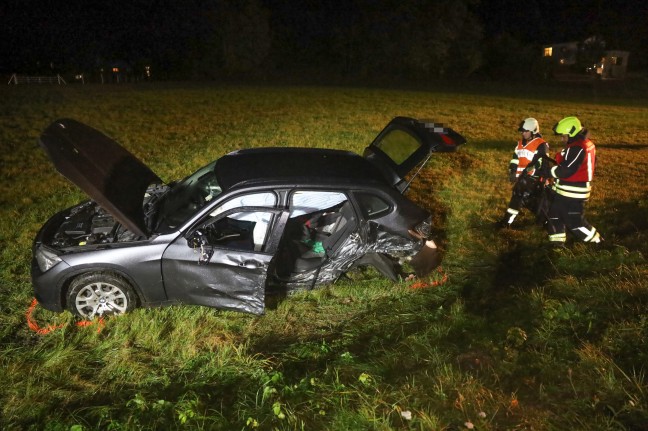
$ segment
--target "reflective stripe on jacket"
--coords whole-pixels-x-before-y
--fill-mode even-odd
[[[586,138],[580,138],[570,143],[559,153],[556,156],[557,165],[551,169],[551,176],[557,179],[554,184],[553,188],[557,193],[566,197],[578,199],[585,199],[589,198],[591,190],[591,182],[594,176],[596,156],[595,144]]]

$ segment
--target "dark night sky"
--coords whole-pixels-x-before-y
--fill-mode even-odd
[[[39,62],[55,61],[89,65],[103,59],[157,59],[161,67],[171,64],[187,71],[209,44],[203,41],[227,27],[220,12],[228,4],[241,4],[245,1],[203,0],[170,1],[166,0],[142,0],[99,2],[88,0],[4,0],[0,6],[0,71],[8,72],[30,67]],[[540,45],[568,41],[580,41],[599,33],[607,43],[607,48],[630,50],[639,68],[645,70],[648,62],[642,59],[648,55],[648,7],[645,0],[590,0],[570,1],[548,0],[462,0],[476,16],[482,27],[482,41],[486,44],[506,32],[524,45]],[[352,34],[356,22],[380,24],[392,8],[412,4],[434,6],[442,1],[402,0],[349,0],[345,1],[321,0],[283,1],[279,0],[246,0],[261,6],[269,23],[272,42],[277,58],[284,58],[290,53],[302,55],[319,50],[309,61],[321,62],[336,49],[330,41],[346,32]],[[226,39],[220,37],[213,49],[221,49]],[[228,9],[242,10],[237,5]]]
[[[542,44],[574,40],[581,40],[595,33],[609,35],[608,39],[623,42],[633,38],[648,21],[648,4],[642,0],[586,0],[574,1],[546,0],[532,0],[520,1],[512,0],[490,1],[484,0],[479,7],[485,27],[486,34],[492,35],[502,31],[519,32],[529,41]]]

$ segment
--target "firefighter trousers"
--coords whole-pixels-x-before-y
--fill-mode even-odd
[[[550,242],[558,245],[566,243],[566,231],[569,230],[579,241],[599,243],[601,239],[599,234],[596,229],[584,218],[584,200],[580,199],[569,198],[555,193],[548,214],[548,221],[547,228]]]

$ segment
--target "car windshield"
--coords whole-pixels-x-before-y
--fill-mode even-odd
[[[168,233],[176,228],[220,194],[222,190],[217,181],[214,167],[216,162],[212,162],[181,181],[172,186],[170,191],[164,195],[159,205],[159,214],[157,226],[158,231],[164,233]]]

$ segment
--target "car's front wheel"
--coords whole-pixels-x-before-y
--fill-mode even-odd
[[[130,284],[120,277],[112,273],[106,272],[94,272],[81,275],[73,280],[68,293],[67,304],[69,311],[76,315],[86,319],[111,315],[123,314],[136,307],[136,296]]]

